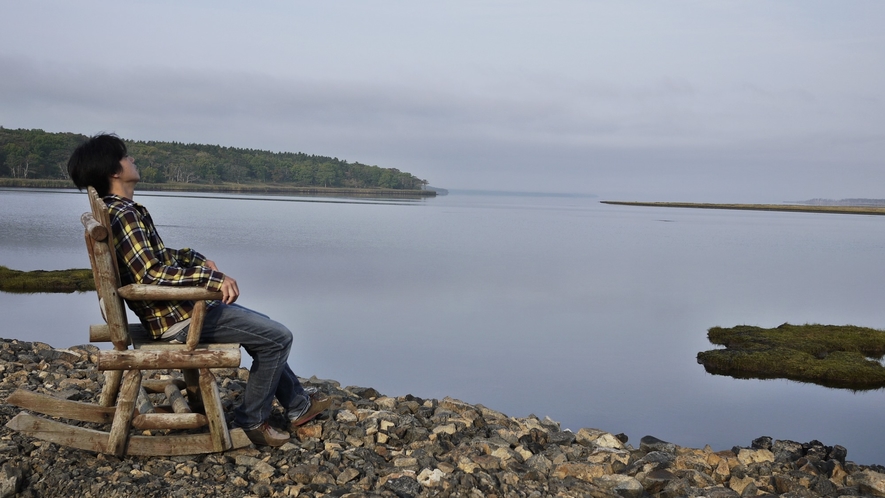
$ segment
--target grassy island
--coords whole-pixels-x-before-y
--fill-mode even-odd
[[[813,324],[795,325],[785,323],[775,328],[763,328],[743,325],[730,328],[712,327],[708,332],[709,342],[726,347],[697,354],[697,359],[709,373],[730,376],[737,378],[757,378],[761,379],[782,378],[837,388],[857,390],[867,390],[885,387],[885,368],[877,360],[885,356],[885,331],[848,325],[842,326]]]
[[[885,206],[863,206],[829,205],[781,204],[728,204],[706,203],[666,202],[639,202],[617,201],[599,201],[604,204],[635,206],[683,208],[708,209],[750,210],[763,211],[777,211],[823,213],[879,215],[885,215]]]
[[[75,269],[46,271],[42,270],[28,271],[13,270],[0,265],[0,291],[12,293],[64,293],[81,292],[95,290],[93,275],[91,269]]]

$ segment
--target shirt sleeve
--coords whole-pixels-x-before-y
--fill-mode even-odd
[[[117,225],[113,230],[117,255],[128,268],[135,283],[174,286],[184,286],[203,287],[213,291],[220,291],[224,274],[204,266],[205,258],[197,252],[190,249],[174,250],[166,249],[156,235],[152,238],[152,233],[134,210],[124,210],[115,216],[112,224]]]
[[[180,265],[186,267],[205,266],[207,258],[200,253],[190,248],[183,248],[178,250],[170,249],[165,249],[171,253],[172,257],[178,261]]]

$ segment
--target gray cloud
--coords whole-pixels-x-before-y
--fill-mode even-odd
[[[100,31],[73,38],[66,19],[48,17],[41,37],[12,45],[31,32],[15,27],[0,36],[0,126],[91,133],[110,130],[132,139],[196,142],[330,155],[410,171],[442,187],[574,190],[622,196],[670,197],[715,200],[712,196],[776,200],[820,196],[882,196],[876,186],[885,180],[885,116],[881,60],[885,43],[870,20],[885,9],[863,2],[857,13],[837,16],[823,6],[783,4],[764,10],[759,3],[692,8],[677,2],[652,10],[562,2],[543,12],[521,4],[502,10],[489,5],[472,9],[453,1],[450,9],[411,8],[395,12],[360,7],[330,22],[323,7],[297,12],[300,22],[283,29],[294,11],[276,13],[263,3],[254,11],[232,5],[192,4],[175,20],[164,20],[163,6],[123,7],[133,28],[116,43],[95,50]],[[1,8],[20,17],[32,9],[18,4]]]

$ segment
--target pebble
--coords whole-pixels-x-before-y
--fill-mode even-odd
[[[885,496],[885,467],[857,465],[847,459],[848,449],[812,441],[803,443],[761,436],[747,445],[724,450],[684,447],[646,435],[635,448],[624,435],[587,427],[572,433],[550,418],[512,417],[480,405],[471,405],[455,399],[423,399],[413,396],[384,396],[375,389],[355,386],[341,387],[337,381],[311,378],[302,383],[319,388],[333,398],[332,408],[320,418],[295,430],[289,443],[277,448],[253,446],[220,454],[179,457],[112,457],[43,442],[7,429],[4,424],[21,410],[7,403],[0,406],[0,498],[57,496],[98,497],[400,497],[555,497],[640,498],[785,496],[794,497]],[[95,346],[86,345],[57,350],[43,343],[0,338],[0,396],[3,400],[18,387],[48,393],[76,401],[96,402],[104,376],[94,368]],[[220,391],[227,409],[237,403],[248,372],[242,368],[218,371]],[[270,424],[285,428],[286,421],[280,408],[276,406]],[[164,371],[152,373],[156,378],[178,374]]]

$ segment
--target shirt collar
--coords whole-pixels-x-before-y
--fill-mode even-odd
[[[106,204],[112,203],[117,203],[122,204],[125,206],[131,206],[142,207],[141,205],[130,199],[114,194],[109,194],[103,198]]]

